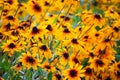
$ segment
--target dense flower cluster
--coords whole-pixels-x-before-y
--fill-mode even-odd
[[[10,65],[10,70],[17,70],[16,74],[20,74],[25,71],[30,70],[34,72],[41,68],[46,73],[52,72],[52,80],[83,80],[81,79],[90,80],[120,80],[120,61],[116,59],[116,53],[117,55],[120,48],[120,44],[116,43],[120,41],[120,0],[27,0],[0,0],[0,47],[1,56],[7,53],[8,60],[14,56],[13,64]],[[3,80],[3,75],[5,72],[0,73],[0,80]],[[39,75],[36,77],[42,80],[41,75]],[[22,76],[20,80],[25,80]],[[16,53],[19,56],[15,56]]]

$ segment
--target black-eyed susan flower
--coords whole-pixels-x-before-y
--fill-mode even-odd
[[[73,31],[72,27],[68,26],[70,27],[66,26],[63,25],[63,27],[61,27],[57,33],[60,35],[56,35],[56,38],[62,40],[66,39],[70,39],[73,35]],[[64,36],[63,37],[63,35],[64,35]],[[61,38],[61,36],[62,36],[62,37]]]
[[[106,59],[101,59],[96,57],[96,58],[89,60],[90,64],[90,68],[95,69],[93,70],[99,74],[101,70],[103,73],[105,70],[106,68],[107,70],[108,62],[110,62]]]
[[[18,51],[19,49],[19,44],[16,42],[11,40],[7,40],[7,42],[3,44],[2,48],[4,52],[7,51],[9,56],[10,56],[15,53],[14,52],[14,51]]]
[[[52,56],[51,50],[49,48],[46,44],[39,44],[38,49],[40,53],[40,55],[45,57],[47,59],[51,58]]]
[[[28,10],[30,15],[34,15],[37,19],[38,15],[40,18],[40,14],[42,14],[43,10],[43,8],[40,1],[36,0],[30,0],[27,5],[26,4],[27,10]]]
[[[71,66],[75,66],[73,65],[79,64],[80,66],[81,62],[76,54],[72,53],[70,56],[69,65]]]
[[[52,76],[52,80],[62,80],[62,75],[59,73],[54,73],[53,78]]]
[[[85,76],[85,80],[94,80],[95,79],[95,75],[94,74],[93,69],[91,69],[91,68],[87,66],[86,68],[85,66],[85,73],[84,71]]]
[[[44,32],[44,29],[36,26],[32,26],[34,27],[31,27],[30,32],[28,34],[30,37],[31,39],[33,37],[38,40],[38,38],[43,36]]]
[[[67,79],[70,80],[81,80],[80,76],[81,77],[84,77],[84,74],[83,74],[85,70],[82,70],[82,66],[77,66],[77,65],[74,67],[68,68],[67,70],[63,71],[63,75],[65,76],[65,80]]]
[[[55,70],[55,66],[52,65],[47,61],[45,62],[40,66],[44,69],[45,69],[45,70],[50,72],[50,71],[54,72]]]
[[[67,63],[70,59],[70,53],[69,55],[68,51],[60,51],[56,53],[60,56],[61,56],[60,61],[60,62],[62,65],[66,65]]]
[[[103,15],[98,14],[94,14],[90,12],[87,12],[85,15],[86,15],[84,19],[84,15],[83,16],[83,20],[82,18],[83,23],[84,23],[89,26],[90,25],[94,25],[96,27],[97,26],[101,27],[105,25],[106,23],[106,19],[101,16]]]
[[[22,53],[22,54],[19,59],[18,62],[21,62],[24,67],[24,68],[28,68],[28,69],[32,68],[36,70],[38,66],[39,68],[40,64],[40,60],[36,58],[36,54],[34,53],[30,54],[32,53],[28,52],[26,53]]]

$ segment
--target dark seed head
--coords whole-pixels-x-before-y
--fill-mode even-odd
[[[45,6],[49,6],[50,5],[46,0],[44,4]]]
[[[35,62],[34,58],[29,56],[28,56],[26,60],[28,62],[32,64]]]
[[[46,29],[50,31],[52,31],[52,26],[51,25],[47,25]]]
[[[77,39],[73,38],[71,41],[72,43],[77,44],[78,44]]]
[[[64,54],[63,52],[63,56],[66,60],[67,59],[69,58],[69,54],[65,52]]]
[[[34,7],[35,11],[40,12],[41,12],[41,7],[37,4],[35,4]]]
[[[72,69],[71,71],[70,69],[69,75],[72,77],[76,77],[78,73],[77,72],[76,70]]]
[[[108,42],[111,40],[107,38],[103,41]]]
[[[10,20],[14,20],[14,17],[12,16],[8,16],[7,19]]]
[[[11,43],[7,46],[12,49],[15,48],[15,44],[13,43]]]
[[[63,32],[66,33],[70,33],[69,29],[65,28]]]
[[[75,57],[74,56],[73,60],[76,64],[79,63],[79,60]]]
[[[51,69],[51,66],[47,65],[44,66],[46,67],[44,68]]]
[[[47,50],[47,49],[46,45],[43,45],[39,48],[45,51]]]
[[[85,73],[88,74],[92,74],[92,69],[88,68],[87,67]]]
[[[99,35],[100,34],[96,33],[95,36],[98,37]]]
[[[115,30],[117,33],[119,30],[119,28],[115,27],[112,29]]]
[[[97,61],[96,59],[96,64],[100,66],[103,66],[104,64],[102,60],[98,59]]]
[[[38,33],[39,31],[37,27],[33,27],[32,32],[34,34]]]
[[[55,75],[57,79],[57,80],[61,80],[61,78],[62,78],[60,74],[55,74]]]
[[[100,15],[99,14],[95,14],[94,17],[97,19],[101,19]]]

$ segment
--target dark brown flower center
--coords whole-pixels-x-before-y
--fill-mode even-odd
[[[65,52],[64,54],[63,52],[63,56],[66,60],[67,59],[69,58],[69,54]]]
[[[13,43],[11,43],[7,46],[12,49],[15,48],[15,44]]]
[[[109,42],[111,40],[107,38],[103,40],[106,42]]]
[[[47,30],[52,31],[52,26],[50,25],[49,24],[46,28]]]
[[[3,37],[3,34],[0,32],[0,39],[4,38]]]
[[[14,20],[14,17],[12,16],[8,16],[7,19],[10,20]]]
[[[76,77],[78,73],[75,69],[71,69],[73,70],[70,70],[69,75],[71,77]]]
[[[89,53],[91,57],[94,57],[95,56],[93,52],[91,52]]]
[[[117,66],[120,70],[120,64],[119,64]]]
[[[73,60],[76,64],[79,63],[79,60],[75,57],[74,56]]]
[[[69,21],[71,19],[69,17],[65,17],[64,19],[65,21]]]
[[[88,36],[84,36],[85,39],[88,39]]]
[[[32,32],[34,34],[38,33],[39,31],[40,30],[36,27],[33,27]]]
[[[100,15],[99,14],[95,14],[94,17],[97,19],[101,19]]]
[[[27,62],[33,64],[35,61],[33,57],[30,56],[29,55],[26,59]]]
[[[78,44],[77,39],[73,38],[71,41],[72,43],[77,44]]]
[[[49,6],[50,5],[46,0],[44,4],[45,6]]]
[[[119,77],[120,79],[120,71],[117,71],[117,77]]]
[[[61,78],[62,78],[60,74],[55,74],[55,78],[56,76],[57,80],[61,80]]]
[[[88,68],[87,67],[85,73],[88,74],[92,74],[92,69]]]
[[[13,4],[13,0],[8,0],[3,2],[7,2],[7,3],[12,5]]]
[[[63,32],[66,33],[70,33],[69,29],[65,28]]]
[[[44,68],[51,69],[51,66],[47,65],[44,66],[46,67]]]
[[[115,27],[112,29],[115,30],[117,33],[119,30],[119,28]]]
[[[97,65],[102,66],[104,65],[103,61],[99,59],[97,59],[96,62]]]
[[[34,7],[35,11],[40,12],[41,12],[41,7],[37,4],[35,4]]]
[[[100,34],[96,33],[95,36],[98,37],[99,35]]]
[[[47,50],[47,49],[46,45],[43,45],[39,48],[45,51]]]

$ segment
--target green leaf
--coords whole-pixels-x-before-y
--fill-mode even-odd
[[[96,26],[95,28],[98,32],[101,28],[99,26]]]
[[[18,0],[18,2],[22,3],[26,3],[30,0]]]
[[[47,76],[47,78],[48,80],[52,80],[52,72],[49,72]]]
[[[53,48],[54,49],[55,49],[59,46],[60,42],[61,41],[57,40]]]
[[[85,58],[82,62],[83,67],[84,67],[88,64],[89,58]]]
[[[54,25],[57,21],[57,18],[54,18],[53,23]]]
[[[1,76],[6,80],[8,79],[9,75],[7,72],[3,74],[5,75]]]
[[[73,16],[72,19],[73,28],[74,28],[79,24],[77,23],[81,21],[81,17],[79,16]]]
[[[120,60],[120,55],[116,54],[118,55],[115,55],[116,61],[119,62]]]

